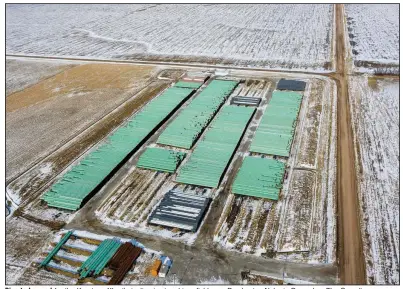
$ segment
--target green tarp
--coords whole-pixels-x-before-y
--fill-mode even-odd
[[[232,192],[235,194],[245,195],[276,200],[278,200],[279,193],[281,188],[285,170],[285,165],[283,162],[272,159],[247,156],[243,161],[232,186]]]
[[[301,94],[294,92],[275,91],[265,111],[251,144],[250,151],[265,154],[288,157],[292,143],[296,125],[297,118],[302,98]]]
[[[140,157],[137,163],[137,167],[147,169],[172,173],[174,173],[176,169],[185,156],[186,154],[182,152],[160,148],[152,147],[148,147],[145,151]]]
[[[215,188],[218,187],[222,177],[243,134],[246,127],[252,116],[255,109],[250,107],[241,107],[228,105],[224,107],[213,121],[202,140],[198,143],[194,151],[187,162],[180,169],[176,180],[177,182]]]
[[[182,110],[176,118],[163,132],[158,139],[158,143],[183,148],[190,149],[197,140],[216,112],[226,100],[238,83],[237,81],[217,80],[213,80],[202,90],[200,94],[195,97],[187,107]]]

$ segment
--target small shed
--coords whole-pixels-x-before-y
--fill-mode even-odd
[[[292,80],[282,79],[278,82],[277,86],[277,90],[282,90],[299,91],[304,91],[306,86],[306,82],[302,81]]]
[[[231,104],[239,105],[254,106],[258,106],[261,100],[260,98],[250,97],[240,96],[236,96],[231,99]]]

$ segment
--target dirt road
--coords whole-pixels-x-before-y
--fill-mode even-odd
[[[335,77],[338,83],[338,114],[337,118],[338,124],[337,164],[338,196],[338,248],[340,267],[340,284],[366,284],[364,259],[360,226],[360,222],[358,198],[353,139],[348,96],[347,68],[345,64],[344,20],[344,5],[340,4],[336,4],[336,72]]]

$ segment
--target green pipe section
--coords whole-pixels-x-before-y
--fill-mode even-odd
[[[245,195],[270,199],[274,200],[278,200],[280,189],[281,191],[283,178],[285,171],[285,164],[277,160],[265,158],[247,156],[245,157],[232,186],[232,193],[241,195]]]
[[[250,147],[251,152],[288,157],[293,139],[299,111],[302,100],[302,95],[296,92],[279,91],[275,91],[265,111]]]
[[[238,81],[218,80],[213,80],[202,90],[200,94],[195,97],[186,108],[185,107],[163,132],[158,139],[157,143],[188,149],[190,149],[201,134],[204,129],[227,98],[238,84]]]
[[[229,105],[224,107],[211,124],[203,138],[196,146],[188,161],[182,166],[175,181],[182,183],[217,188],[221,179],[234,152],[255,109],[250,107],[241,107]]]
[[[137,164],[137,167],[141,168],[167,172],[174,173],[176,169],[185,156],[185,153],[161,148],[154,148],[148,147],[142,155],[141,155]]]
[[[51,260],[58,252],[60,249],[67,241],[70,237],[72,235],[73,231],[68,231],[61,239],[47,256],[40,264],[40,267],[46,266]]]

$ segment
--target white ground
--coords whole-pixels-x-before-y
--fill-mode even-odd
[[[7,18],[6,29],[6,50],[8,54],[22,54],[72,56],[98,58],[126,58],[132,56],[171,56],[196,57],[202,62],[211,62],[206,56],[230,61],[240,65],[323,70],[325,63],[331,61],[331,44],[333,25],[333,5],[279,4],[257,5],[98,5],[6,5]]]
[[[6,96],[12,93],[23,89],[43,79],[54,75],[74,66],[73,64],[65,64],[53,61],[26,61],[22,62],[14,59],[6,59],[6,66],[7,69],[6,74]],[[23,64],[23,69],[20,68]]]
[[[369,86],[367,77],[361,77],[351,77],[349,90],[351,106],[354,136],[357,159],[357,173],[359,177],[360,200],[362,211],[364,245],[364,249],[367,265],[367,274],[368,282],[378,284],[399,284],[399,278],[399,239],[400,235],[399,224],[399,199],[400,195],[399,186],[399,80],[394,81],[385,79],[372,80]]]
[[[26,268],[30,266],[35,254],[40,251],[41,247],[43,246],[50,235],[51,229],[38,223],[35,223],[19,217],[10,217],[6,222],[6,236],[5,240],[6,244],[6,261],[5,259],[6,267],[6,284],[16,284],[17,281],[23,273]]]
[[[230,282],[220,277],[217,278],[213,277],[209,279],[204,279],[199,281],[197,284],[213,285],[219,285],[230,284]]]
[[[347,19],[347,29],[354,60],[360,60],[371,61],[381,63],[388,63],[399,64],[399,4],[372,4],[349,4],[345,5],[345,11]]]

